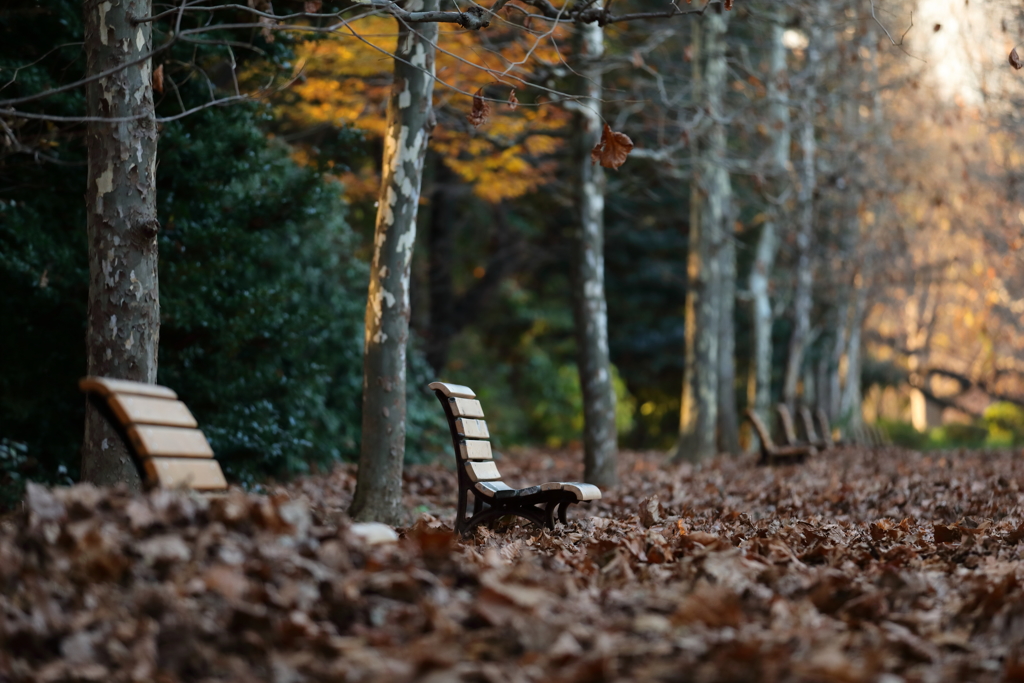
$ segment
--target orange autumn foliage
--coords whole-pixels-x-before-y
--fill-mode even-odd
[[[562,45],[565,29],[534,35],[517,27],[495,23],[486,32],[473,32],[442,26],[436,60],[435,108],[439,116],[430,145],[463,180],[472,185],[477,196],[492,203],[532,193],[552,179],[556,166],[550,158],[561,146],[571,116],[560,107],[540,101],[522,102],[512,92],[518,88],[520,96],[526,88],[512,74],[529,79],[529,71],[538,64],[558,64],[562,59],[554,45]],[[372,16],[354,23],[352,32],[336,34],[326,40],[305,42],[297,48],[296,72],[299,78],[292,90],[300,99],[280,109],[281,115],[304,127],[325,123],[339,126],[350,124],[364,131],[371,137],[382,138],[386,125],[386,103],[392,79],[396,26],[394,20]],[[351,199],[373,193],[373,183],[366,183],[368,168],[340,176]],[[502,101],[483,103],[478,98],[474,115],[474,92]],[[469,120],[478,120],[479,128],[469,125]]]

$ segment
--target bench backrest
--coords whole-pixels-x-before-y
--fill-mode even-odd
[[[769,430],[760,417],[753,409],[749,408],[746,411],[746,415],[753,425],[758,434],[763,446],[767,451],[771,451],[775,450],[775,445],[771,437]]]
[[[783,402],[776,405],[776,410],[780,420],[786,440],[789,445],[798,445],[799,442],[796,434],[792,416],[787,406]]]
[[[489,432],[481,405],[474,392],[469,387],[441,382],[434,382],[428,385],[430,389],[443,394],[445,409],[453,419],[458,457],[457,464],[461,476],[465,476],[472,484],[480,484],[474,487],[485,495],[492,496],[499,491],[513,490],[502,481],[502,477],[494,461],[489,438]]]
[[[813,444],[819,444],[821,442],[815,429],[813,417],[809,408],[805,406],[800,408],[799,412],[801,420],[808,443]]]
[[[822,408],[818,408],[816,412],[820,428],[822,433],[822,437],[828,448],[833,448],[835,445],[832,435],[832,431],[828,417],[826,413]]]
[[[167,387],[137,382],[97,377],[85,377],[79,383],[81,390],[92,396],[124,436],[140,461],[149,482],[164,487],[186,486],[198,490],[219,490],[228,488],[223,473],[203,432],[197,428],[197,422],[187,406],[177,399],[176,393]]]

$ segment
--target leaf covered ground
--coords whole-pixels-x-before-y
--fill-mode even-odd
[[[842,449],[797,466],[758,469],[749,460],[719,459],[700,467],[666,467],[659,453],[623,453],[620,486],[595,505],[572,507],[570,523],[549,533],[514,521],[461,542],[451,534],[456,478],[442,465],[410,467],[406,477],[407,506],[418,515],[394,543],[372,545],[354,532],[345,514],[355,480],[349,466],[258,495],[239,492],[214,500],[163,490],[137,496],[85,486],[54,490],[31,486],[22,510],[0,523],[0,681],[408,681],[441,682],[728,681],[1024,681],[1024,572],[1020,571],[1024,458],[1014,453],[921,454],[893,449]],[[526,484],[579,476],[579,453],[519,451],[499,461],[508,482]]]

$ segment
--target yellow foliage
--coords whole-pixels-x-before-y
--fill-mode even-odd
[[[330,39],[303,43],[297,47],[296,83],[291,90],[299,100],[280,107],[278,113],[304,126],[328,123],[338,126],[352,124],[372,137],[383,137],[386,127],[386,103],[392,80],[393,62],[389,55],[396,46],[396,24],[390,19],[371,17],[354,22],[351,32],[334,34]],[[565,130],[571,116],[559,106],[538,102],[522,102],[515,111],[503,102],[492,102],[490,119],[478,130],[466,125],[437,125],[430,145],[458,175],[473,186],[476,194],[490,203],[521,196],[536,190],[552,179],[555,165],[543,159],[556,152],[564,142],[553,134]],[[541,39],[516,31],[503,31],[499,25],[483,33],[442,28],[436,60],[435,107],[455,115],[457,123],[463,123],[472,106],[472,94],[482,87],[489,97],[508,97],[514,89],[523,97],[522,83],[510,74],[528,72],[532,63],[554,63],[563,59],[554,46],[563,42],[567,28],[558,27],[550,39]],[[367,194],[365,174],[355,183],[355,176],[344,176],[349,197]]]

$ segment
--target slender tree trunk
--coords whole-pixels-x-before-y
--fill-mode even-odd
[[[719,326],[718,373],[719,380],[718,395],[718,428],[720,449],[733,455],[741,454],[739,442],[739,421],[736,401],[735,336],[736,258],[736,248],[732,230],[729,226],[720,253],[721,268],[720,275],[720,296],[721,300]],[[726,223],[732,222],[730,217]],[[731,216],[732,212],[726,214]]]
[[[813,276],[811,258],[811,245],[814,223],[814,192],[816,185],[816,148],[815,125],[817,98],[817,80],[819,75],[821,31],[818,27],[818,17],[811,17],[812,27],[808,49],[807,84],[802,105],[803,115],[801,130],[801,144],[803,163],[798,201],[800,209],[796,237],[796,278],[793,308],[793,326],[783,385],[783,400],[792,410],[795,406],[798,383],[810,334],[810,316],[812,304]]]
[[[772,339],[773,311],[770,296],[770,280],[779,244],[777,223],[781,209],[777,206],[771,206],[757,243],[755,258],[749,277],[749,287],[751,294],[753,331],[753,355],[748,385],[748,403],[766,424],[771,424]],[[784,13],[776,9],[771,16],[771,45],[767,86],[771,140],[771,194],[778,195],[788,185],[790,144],[790,115],[786,97],[788,92],[787,53],[783,40],[786,18]]]
[[[765,424],[771,424],[770,415],[771,410],[772,350],[773,311],[769,291],[770,277],[779,242],[774,220],[769,220],[763,226],[758,240],[755,258],[749,278],[749,286],[752,300],[753,342],[753,354],[748,392],[748,402]]]
[[[426,351],[427,360],[436,375],[441,376],[446,365],[451,340],[456,331],[455,314],[455,301],[452,274],[452,264],[454,256],[453,230],[455,218],[453,209],[455,202],[453,187],[454,175],[444,162],[434,155],[435,172],[434,189],[432,194],[428,241],[429,330]]]
[[[87,85],[87,116],[137,119],[118,122],[89,122],[87,129],[88,167],[86,197],[90,277],[86,345],[88,374],[152,383],[156,382],[159,333],[158,255],[155,175],[157,132],[153,115],[152,64],[148,59]],[[94,74],[130,64],[151,49],[151,23],[135,24],[132,19],[151,16],[151,0],[123,0],[119,3],[86,2],[84,11],[87,74]],[[136,490],[141,486],[138,471],[123,443],[100,412],[87,402],[82,461],[82,480],[104,485],[123,483]]]
[[[575,242],[574,292],[579,373],[584,405],[584,481],[604,486],[613,486],[617,481],[616,467],[617,439],[615,393],[612,381],[608,342],[607,311],[604,283],[604,203],[605,179],[602,167],[591,162],[590,153],[600,140],[602,127],[600,98],[602,78],[600,60],[603,53],[603,28],[596,24],[587,24],[579,28],[588,63],[582,72],[585,94],[579,109],[577,161],[580,165],[578,194],[580,223]]]
[[[434,47],[438,31],[436,23],[417,24],[414,31],[400,21],[393,82],[388,102],[381,191],[379,197],[365,325],[362,435],[357,485],[350,513],[354,519],[398,523],[401,518],[401,491],[406,429],[406,359],[410,312],[409,303],[410,271],[416,232],[416,220],[425,154],[433,122],[432,95],[434,84]],[[405,8],[412,11],[436,11],[438,0],[411,0]]]
[[[839,371],[841,360],[847,345],[847,321],[849,317],[850,307],[849,303],[850,292],[848,288],[844,287],[841,294],[842,300],[837,308],[836,315],[835,335],[828,368],[827,381],[828,385],[827,400],[821,407],[832,420],[839,416],[841,399],[841,380]]]
[[[862,329],[867,306],[868,285],[866,274],[863,270],[854,277],[854,308],[851,320],[846,352],[847,358],[847,374],[841,402],[841,414],[848,418],[848,424],[850,428],[859,427],[863,422],[861,407],[862,402],[861,383],[861,341]]]
[[[727,79],[725,35],[728,15],[718,6],[704,19],[707,60],[703,88],[709,116],[712,121],[706,152],[699,152],[694,179],[691,183],[691,219],[688,264],[688,286],[686,306],[686,352],[679,438],[674,458],[700,461],[716,453],[716,433],[719,386],[719,343],[721,296],[721,251],[731,192],[728,171],[725,165],[726,137],[722,100]],[[694,61],[698,61],[700,24],[695,22]],[[695,90],[701,92],[699,66],[695,66]]]

